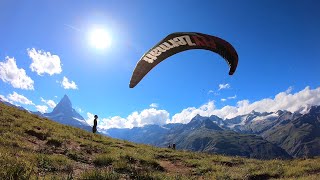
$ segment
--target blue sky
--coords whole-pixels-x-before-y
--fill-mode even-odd
[[[171,122],[187,122],[197,113],[204,115],[216,114],[226,118],[254,110],[263,111],[273,111],[278,109],[297,110],[307,104],[320,104],[320,50],[320,2],[315,0],[295,1],[255,0],[229,0],[209,1],[205,0],[147,1],[138,0],[134,1],[25,1],[3,0],[0,3],[0,97],[15,104],[20,105],[32,111],[40,110],[50,112],[56,103],[66,94],[70,97],[74,107],[90,122],[93,114],[99,114],[100,127],[130,127],[153,123],[161,124]],[[133,89],[129,89],[129,82],[136,63],[143,54],[167,35],[174,32],[188,32],[191,31],[205,33],[220,37],[231,43],[239,54],[239,67],[233,76],[228,75],[228,67],[224,60],[216,54],[208,51],[194,50],[184,52],[171,57],[157,66]],[[109,47],[105,49],[98,49],[91,45],[89,39],[89,33],[98,28],[102,29],[109,33],[111,40]]]

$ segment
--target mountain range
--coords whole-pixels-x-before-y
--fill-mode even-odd
[[[304,114],[296,112],[293,113],[288,111],[266,112],[261,113],[253,111],[251,113],[224,120],[216,116],[204,117],[197,115],[187,124],[168,124],[163,126],[153,125],[128,129],[109,129],[107,132],[109,136],[116,138],[123,139],[135,142],[149,144],[157,146],[164,147],[171,143],[175,143],[178,149],[185,149],[195,151],[202,151],[212,153],[250,157],[262,159],[298,157],[312,157],[320,155],[320,106],[310,106]]]
[[[292,157],[283,149],[265,140],[259,136],[251,134],[244,134],[220,127],[212,120],[217,118],[216,116],[204,117],[197,115],[187,124],[170,124],[163,126],[151,125],[142,127],[138,127],[130,129],[109,129],[108,134],[112,137],[140,143],[150,144],[161,147],[166,147],[170,144],[175,144],[177,149],[211,153],[254,158],[261,159],[273,159],[275,158],[288,159]]]
[[[233,118],[224,120],[214,115],[207,117],[197,115],[188,124],[178,124],[180,123],[161,125],[147,125],[143,127],[135,127],[131,129],[119,129],[113,128],[103,132],[106,135],[114,138],[127,140],[133,142],[152,145],[160,147],[166,147],[170,144],[175,144],[177,149],[187,150],[246,157],[261,159],[269,159],[280,158],[284,159],[302,157],[312,157],[320,155],[320,106],[309,106],[303,113],[280,110],[276,112],[257,112],[253,111],[249,114],[237,116]],[[60,123],[91,131],[91,127],[79,113],[73,107],[69,98],[66,94],[50,113],[32,112]]]

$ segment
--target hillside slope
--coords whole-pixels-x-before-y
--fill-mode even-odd
[[[201,153],[174,150],[165,148],[158,148],[150,146],[132,143],[126,141],[114,139],[97,134],[93,134],[84,130],[60,124],[19,109],[0,103],[0,179],[116,179],[218,179],[263,179],[272,178],[295,179],[298,177],[306,179],[320,179],[320,158],[288,160],[284,161],[280,160],[272,160],[264,161],[253,159],[231,157]]]

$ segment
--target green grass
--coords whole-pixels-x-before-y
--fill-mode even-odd
[[[4,152],[7,150],[3,148],[1,148],[0,155],[0,179],[28,179],[32,176],[31,175],[33,172],[32,166],[29,162],[24,159],[19,158],[11,155],[11,153]]]
[[[46,172],[58,172],[62,171],[71,172],[73,169],[72,165],[72,161],[65,156],[57,154],[48,155],[44,154],[39,154],[37,157],[37,166],[41,171]]]
[[[100,155],[96,156],[94,160],[93,161],[94,165],[98,167],[106,167],[112,165],[112,163],[116,161],[115,159],[105,154]]]
[[[164,148],[157,148],[152,146],[137,144],[122,140],[118,140],[72,127],[56,123],[52,121],[0,103],[0,179],[113,179],[199,179],[320,179],[320,157],[309,159],[279,160],[261,160],[232,157],[210,154],[175,150]]]
[[[87,171],[81,174],[81,179],[86,180],[116,180],[120,179],[121,175],[115,172],[110,172],[106,170],[93,170],[91,171]]]

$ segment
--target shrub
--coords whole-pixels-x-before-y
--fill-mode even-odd
[[[32,130],[26,130],[25,133],[29,135],[33,136],[39,139],[40,140],[46,140],[49,135],[48,133],[39,132]]]
[[[52,139],[54,138],[50,139],[49,139],[46,144],[51,146],[60,147],[61,147],[62,143],[62,141],[58,139]]]
[[[120,179],[120,175],[119,174],[115,172],[111,172],[98,170],[95,170],[91,171],[87,171],[81,174],[81,179],[86,180],[116,180]]]
[[[72,171],[72,166],[70,160],[68,160],[65,156],[59,155],[46,155],[40,154],[39,156],[38,154],[37,160],[38,168],[42,171],[48,172],[63,171],[69,172]]]
[[[95,165],[96,166],[100,167],[107,166],[111,165],[115,160],[112,158],[105,155],[100,155],[96,157],[93,162]]]

